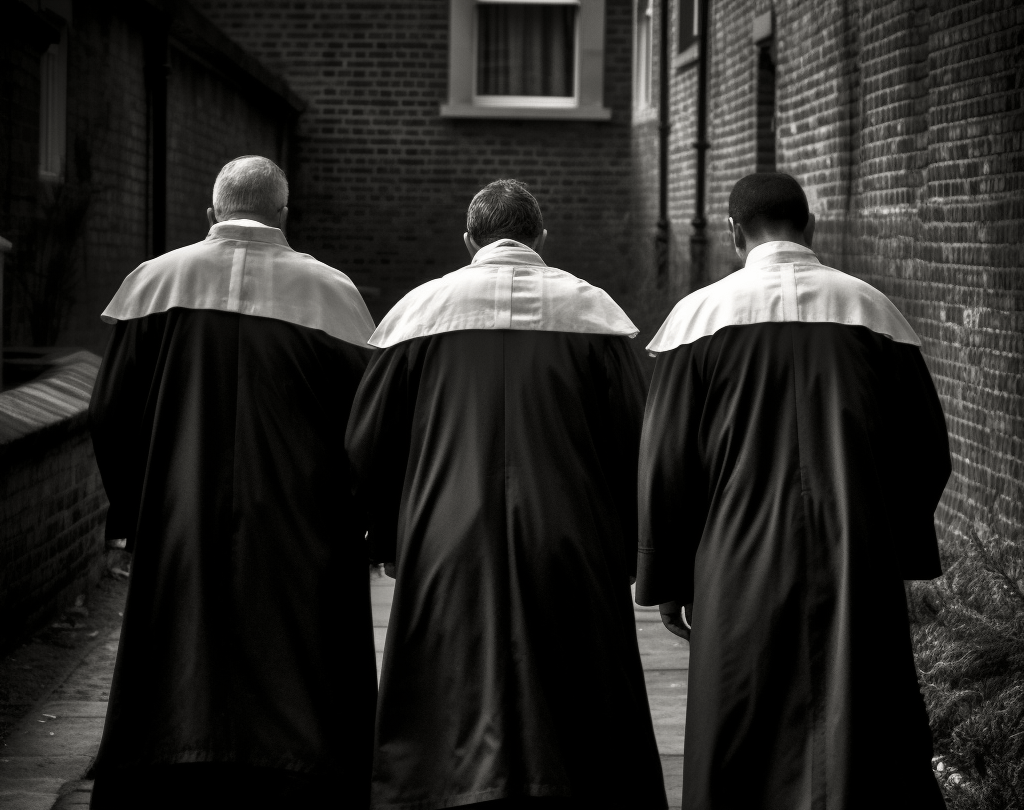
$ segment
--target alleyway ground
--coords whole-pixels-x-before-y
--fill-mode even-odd
[[[93,783],[83,778],[99,745],[120,630],[108,628],[85,652],[77,666],[13,729],[0,753],[0,809],[9,810],[60,810],[88,807]],[[678,808],[681,796],[683,732],[688,658],[687,645],[662,627],[657,608],[635,607],[636,625],[650,702],[671,808]],[[371,577],[371,593],[378,674],[380,670],[393,592],[393,580],[383,577]]]

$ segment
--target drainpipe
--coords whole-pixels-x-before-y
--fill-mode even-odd
[[[150,251],[152,256],[161,255],[167,251],[167,179],[168,125],[168,83],[170,72],[167,28],[161,19],[148,40],[147,59],[147,70],[149,83],[150,129]]]
[[[668,183],[669,177],[669,163],[668,152],[670,127],[669,92],[670,39],[669,32],[669,0],[660,0],[659,89],[659,216],[656,228],[655,243],[656,265],[656,281],[658,287],[664,287],[668,279],[669,259]]]
[[[696,151],[696,174],[695,213],[691,223],[693,230],[690,239],[690,253],[693,288],[697,289],[708,284],[707,259],[707,245],[705,209],[706,167],[706,152],[709,147],[707,140],[707,101],[709,41],[709,22],[710,0],[699,0],[699,50],[697,84],[697,104],[696,141],[692,144]]]

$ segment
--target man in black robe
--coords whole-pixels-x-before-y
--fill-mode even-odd
[[[92,807],[320,807],[330,794],[346,795],[354,808],[367,806],[376,680],[362,512],[353,500],[343,442],[347,414],[371,351],[366,342],[374,326],[360,294],[345,275],[289,247],[284,235],[288,184],[282,171],[266,158],[249,156],[228,163],[215,181],[208,238],[145,263],[128,276],[102,317],[116,324],[93,392],[90,415],[96,457],[110,502],[106,536],[126,539],[134,553],[128,599],[102,743],[95,766]]]
[[[644,394],[641,373],[627,342],[637,329],[605,292],[543,262],[538,253],[546,235],[536,199],[517,181],[496,181],[479,193],[470,205],[465,241],[473,263],[411,291],[384,319],[369,342],[382,349],[371,361],[353,406],[346,442],[357,480],[357,497],[369,508],[371,550],[379,562],[396,564],[397,578],[381,677],[372,795],[373,808],[435,808],[459,806],[665,808],[666,800],[636,637],[630,590],[636,555],[636,471]]]
[[[644,605],[660,604],[665,625],[691,642],[682,803],[687,810],[753,808],[938,808],[944,805],[930,766],[931,739],[911,648],[903,581],[941,575],[932,515],[951,471],[945,420],[915,333],[893,304],[868,284],[820,264],[810,248],[814,221],[799,183],[784,174],[757,174],[740,180],[729,199],[730,225],[743,269],[681,300],[648,348],[658,356],[645,417],[640,470],[640,554],[636,601]]]

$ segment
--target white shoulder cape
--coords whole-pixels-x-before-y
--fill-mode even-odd
[[[383,319],[368,342],[382,349],[415,338],[462,330],[526,330],[635,336],[639,331],[606,292],[561,270],[546,266],[536,252],[513,240],[500,240],[481,249],[468,266],[426,283],[408,293]]]
[[[101,317],[109,323],[140,318],[178,307],[197,310],[215,310],[274,319],[322,331],[332,337],[365,347],[375,325],[357,288],[345,274],[289,247],[281,230],[263,226],[240,225],[230,221],[214,225],[206,240],[170,252],[144,263],[127,276]]]
[[[861,326],[898,342],[921,346],[920,339],[898,309],[886,296],[864,281],[821,264],[809,248],[790,242],[769,242],[751,249],[744,268],[683,298],[674,308],[647,348],[651,355],[667,351],[710,335],[727,326],[785,322],[826,323]]]

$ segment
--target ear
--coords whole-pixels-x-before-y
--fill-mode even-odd
[[[734,246],[735,251],[741,260],[745,261],[746,237],[741,226],[734,221],[732,217],[728,217],[728,223]]]
[[[535,239],[533,244],[531,247],[536,253],[540,254],[545,242],[548,233],[546,229],[543,229],[541,234]]]
[[[806,246],[810,248],[812,244],[816,221],[813,213],[810,213],[808,217],[808,221],[803,232]]]
[[[471,259],[475,257],[476,253],[481,249],[467,232],[464,235],[464,242]]]
[[[285,229],[289,210],[287,206],[283,206],[280,211],[279,218],[279,222],[278,226],[284,233]]]
[[[211,207],[207,209],[207,216],[209,224],[212,228],[218,221],[215,214],[214,209]]]

